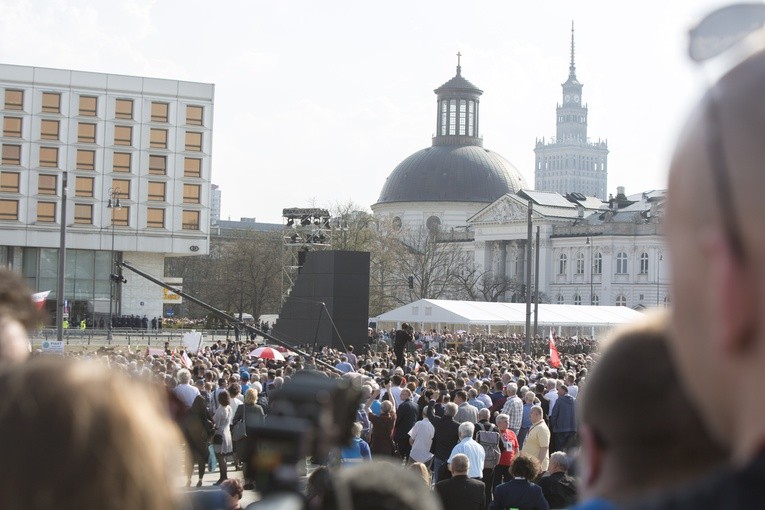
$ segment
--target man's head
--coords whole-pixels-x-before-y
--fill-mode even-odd
[[[581,466],[582,492],[585,497],[597,496],[620,501],[655,490],[668,488],[693,478],[725,462],[727,454],[707,432],[705,425],[680,383],[668,346],[667,317],[659,314],[616,332],[605,345],[601,359],[592,371],[578,398],[581,422],[580,435],[582,442]],[[646,370],[650,377],[636,377],[636,371],[624,367]]]
[[[560,385],[557,390],[557,393],[559,397],[562,397],[568,394],[568,388],[564,385]]]
[[[505,430],[508,428],[509,422],[509,416],[506,414],[500,414],[496,416],[495,422],[497,427],[501,430]]]
[[[552,473],[561,472],[566,473],[569,467],[569,461],[566,452],[559,451],[550,455],[549,462],[548,472],[552,474]]]
[[[401,401],[405,401],[411,399],[412,394],[410,390],[406,388],[403,388],[400,393],[400,397]]]
[[[463,439],[467,437],[472,437],[475,430],[474,424],[470,422],[464,422],[459,425],[458,431],[459,439]]]
[[[673,349],[686,386],[718,437],[733,442],[737,461],[742,462],[760,450],[765,431],[765,409],[751,408],[752,402],[761,402],[754,392],[765,365],[765,319],[762,296],[765,292],[765,240],[761,230],[765,216],[765,204],[760,195],[765,186],[765,173],[762,169],[765,153],[761,135],[765,130],[765,103],[760,99],[765,84],[765,51],[760,51],[732,69],[709,90],[692,115],[678,144],[670,169],[666,230],[671,255],[673,298]],[[737,381],[744,392],[735,392],[733,399],[721,381]]]
[[[506,385],[506,393],[508,397],[512,397],[516,395],[518,390],[518,387],[516,383],[512,382]]]
[[[539,422],[543,420],[543,412],[542,408],[538,406],[534,406],[530,411],[530,418],[533,424],[539,423]]]
[[[486,408],[481,408],[478,413],[478,417],[479,421],[483,421],[491,419],[490,418],[490,410]]]
[[[456,415],[458,410],[458,406],[454,403],[452,402],[448,402],[444,407],[444,416],[447,417],[453,417]]]
[[[469,461],[468,457],[464,454],[456,454],[452,459],[450,463],[449,468],[453,476],[466,475],[469,469]]]
[[[467,395],[465,391],[464,390],[460,390],[455,393],[455,403],[459,405],[467,401]]]

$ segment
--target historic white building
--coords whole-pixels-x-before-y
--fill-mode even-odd
[[[156,277],[163,277],[165,256],[207,254],[210,223],[210,183],[214,85],[203,83],[0,64],[0,119],[2,123],[0,174],[0,265],[22,273],[33,290],[53,290],[48,303],[52,312],[57,292],[57,262],[61,221],[66,223],[67,264],[65,294],[72,317],[104,318],[112,303],[115,314],[157,316],[162,315],[163,289],[136,276],[126,275],[128,282],[110,290],[111,260],[126,260]],[[66,218],[61,217],[64,188],[67,196]]]

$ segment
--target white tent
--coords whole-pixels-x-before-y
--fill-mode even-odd
[[[503,303],[421,299],[385,313],[377,317],[378,326],[388,324],[399,324],[406,322],[425,328],[430,327],[438,329],[445,327],[456,330],[459,326],[474,331],[479,329],[515,331],[526,326],[526,303]],[[538,327],[550,327],[583,330],[592,329],[592,333],[637,320],[644,314],[630,308],[615,306],[591,306],[539,304]]]

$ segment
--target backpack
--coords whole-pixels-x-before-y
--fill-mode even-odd
[[[499,447],[500,433],[496,431],[478,430],[477,440],[483,448],[485,452],[484,469],[493,469],[499,462],[501,453]]]

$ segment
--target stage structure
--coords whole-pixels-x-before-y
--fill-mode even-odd
[[[305,262],[306,254],[311,251],[319,251],[331,248],[332,240],[331,216],[326,209],[316,208],[284,208],[283,213],[284,224],[283,231],[283,259],[282,282],[282,305],[289,295],[297,277]]]

